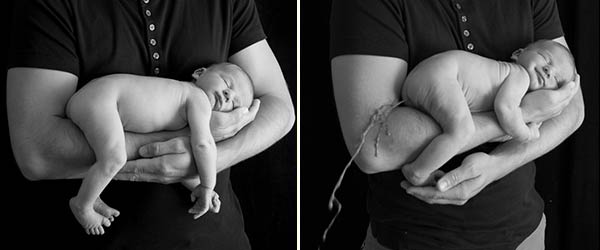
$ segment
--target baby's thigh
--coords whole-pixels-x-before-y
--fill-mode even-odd
[[[67,109],[67,115],[84,133],[88,141],[92,144],[105,144],[103,143],[94,143],[97,141],[105,141],[113,144],[120,140],[114,137],[124,137],[123,129],[117,108],[117,101],[110,93],[101,91],[95,88],[84,88],[73,95],[69,101]]]
[[[425,111],[437,121],[445,130],[452,129],[457,129],[472,121],[470,111],[461,88],[456,79],[446,78],[437,78],[424,83],[420,88],[420,93],[416,94],[415,97],[419,107]]]

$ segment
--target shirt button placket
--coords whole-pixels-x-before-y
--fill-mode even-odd
[[[474,44],[473,43],[469,43],[467,44],[467,48],[469,51],[473,51],[474,49]]]
[[[148,25],[148,35],[149,39],[148,41],[150,45],[149,48],[149,52],[151,55],[151,61],[150,65],[152,73],[155,75],[159,75],[161,70],[160,69],[160,56],[158,43],[156,38],[158,34],[157,27],[152,17],[152,12],[149,5],[150,0],[142,0],[143,4],[142,3],[143,15]]]
[[[463,43],[468,51],[473,51],[474,49],[474,45],[470,38],[471,36],[471,32],[468,28],[469,24],[467,23],[468,19],[466,14],[464,14],[464,6],[463,6],[459,3],[457,1],[453,1],[454,8],[458,15],[459,21],[460,30],[462,31],[463,39]]]

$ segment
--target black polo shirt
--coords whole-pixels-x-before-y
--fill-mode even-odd
[[[265,38],[254,3],[250,0],[83,0],[29,0],[17,1],[8,67],[31,67],[58,70],[73,73],[79,77],[79,88],[95,77],[116,73],[157,76],[181,80],[190,80],[192,71],[199,67],[225,61],[233,54]],[[208,213],[195,221],[187,211],[192,205],[189,191],[179,184],[168,185],[112,181],[102,195],[103,201],[122,212],[104,236],[87,236],[70,211],[67,200],[77,193],[81,180],[72,180],[25,182],[15,187],[21,194],[21,199],[11,204],[18,206],[13,216],[23,218],[17,223],[11,224],[12,233],[30,235],[34,240],[17,245],[28,248],[67,249],[87,249],[91,247],[102,249],[250,249],[249,243],[245,233],[240,207],[229,180],[229,169],[218,174],[216,190],[220,195],[222,206],[219,214]]]
[[[553,39],[563,35],[556,4],[553,0],[382,0],[375,1],[358,0],[338,0],[332,4],[330,57],[348,54],[362,54],[396,57],[407,61],[409,71],[423,59],[443,51],[457,49],[469,51],[492,59],[508,61],[513,51],[539,39]],[[529,163],[496,182],[489,185],[463,206],[441,205],[429,205],[405,193],[398,185],[404,177],[400,171],[369,175],[369,191],[368,207],[371,218],[373,233],[383,245],[396,249],[513,249],[534,230],[540,221],[543,210],[543,201],[534,188],[535,167],[533,163]],[[447,171],[459,165],[466,154],[454,158],[441,169]],[[490,151],[496,144],[486,144],[472,151]]]

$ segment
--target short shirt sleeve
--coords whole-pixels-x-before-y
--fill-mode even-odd
[[[549,39],[549,40],[564,36],[558,10],[557,3],[553,0],[532,0],[533,7],[534,37],[535,40],[545,39]]]
[[[232,33],[231,44],[229,52],[230,56],[255,43],[266,38],[260,20],[255,4],[253,0],[233,0],[233,8]]]
[[[408,48],[405,33],[405,27],[401,10],[401,7],[397,1],[389,0],[380,0],[376,1],[368,0],[333,0],[332,7],[330,25],[330,58],[346,54],[361,54],[385,56],[397,57],[406,60],[408,59]]]
[[[75,37],[73,33],[73,27],[69,17],[69,9],[62,1],[26,0],[24,1],[15,1],[15,13],[20,13],[14,16],[9,55],[8,68],[19,67],[30,67],[50,69],[64,71],[79,75],[79,64],[75,44]]]

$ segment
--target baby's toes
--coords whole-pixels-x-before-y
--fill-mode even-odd
[[[102,226],[98,226],[97,228],[99,233],[99,235],[103,235],[105,232]]]
[[[102,225],[107,226],[105,227],[110,227],[112,219],[112,217],[110,218],[104,218],[102,221]]]

